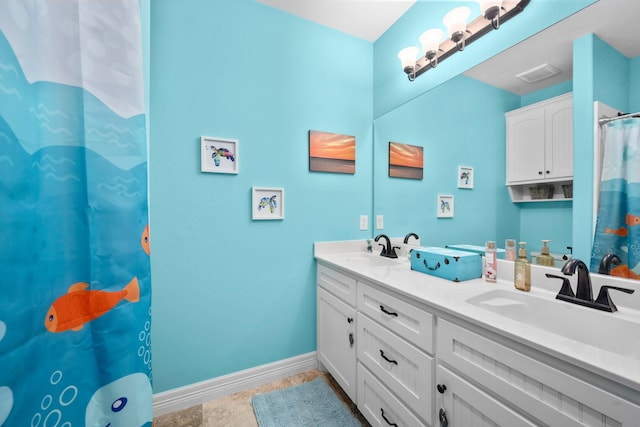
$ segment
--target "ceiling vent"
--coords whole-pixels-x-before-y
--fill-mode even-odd
[[[549,64],[546,63],[516,75],[516,77],[527,83],[535,83],[554,76],[561,73],[561,70]]]

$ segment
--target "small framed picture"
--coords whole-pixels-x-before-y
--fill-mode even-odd
[[[252,220],[275,220],[284,219],[284,188],[274,188],[252,187]]]
[[[463,166],[458,166],[458,188],[469,189],[473,189],[474,185],[474,171],[473,167]]]
[[[201,172],[238,174],[238,141],[233,139],[226,139],[214,137],[201,136]]]
[[[437,218],[452,218],[454,215],[454,195],[437,195]]]

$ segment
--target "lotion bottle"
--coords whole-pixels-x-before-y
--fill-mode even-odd
[[[520,248],[518,252],[518,257],[514,263],[515,267],[514,276],[514,284],[516,289],[524,291],[529,291],[531,287],[531,281],[530,264],[527,258],[526,250],[525,246],[527,242],[519,242]]]
[[[506,239],[505,242],[505,258],[506,260],[515,261],[516,259],[516,246],[515,239]]]
[[[550,266],[554,266],[554,260],[552,256],[550,255],[548,246],[547,245],[550,240],[542,240],[543,244],[543,246],[541,250],[541,254],[536,259],[536,265]]]
[[[488,282],[496,282],[497,278],[497,258],[495,241],[487,241],[485,245],[485,255],[484,259],[485,263],[485,280]]]

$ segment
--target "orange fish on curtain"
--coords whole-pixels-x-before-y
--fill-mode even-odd
[[[45,319],[45,326],[48,331],[55,333],[69,330],[78,331],[82,329],[85,324],[105,314],[116,306],[123,299],[129,302],[138,302],[140,297],[140,290],[137,277],[134,277],[122,290],[113,292],[97,290],[88,290],[89,284],[82,282],[75,283],[69,289],[67,293],[57,299],[48,310]]]
[[[149,225],[146,225],[145,229],[143,231],[141,238],[141,245],[144,251],[147,255],[150,255],[150,242],[149,229]]]

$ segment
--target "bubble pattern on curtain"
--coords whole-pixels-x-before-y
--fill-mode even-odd
[[[616,254],[622,262],[618,265],[612,265],[611,275],[640,279],[640,118],[618,120],[608,123],[605,130],[604,153],[599,198],[599,203],[590,270],[597,271],[603,257],[609,253]]]
[[[137,0],[82,0],[46,1],[0,0],[0,426],[125,426],[150,426],[152,422],[151,353],[151,289],[147,189],[146,131],[143,94],[140,7]]]

